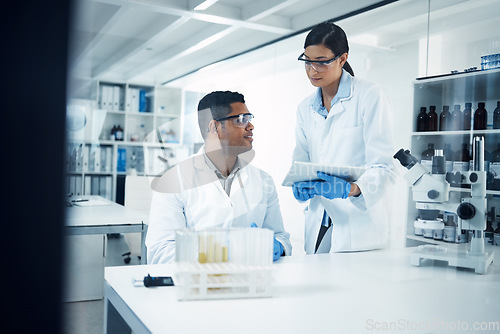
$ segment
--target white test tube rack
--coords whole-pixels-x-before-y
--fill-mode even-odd
[[[176,268],[174,278],[178,300],[193,300],[272,297],[272,258],[273,232],[266,229],[244,228],[242,229],[213,229],[200,231],[188,230],[176,231]]]

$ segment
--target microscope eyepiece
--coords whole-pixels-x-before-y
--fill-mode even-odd
[[[409,150],[400,149],[393,157],[393,158],[398,160],[401,164],[402,166],[407,168],[408,170],[412,168],[418,161],[415,157],[411,155]]]

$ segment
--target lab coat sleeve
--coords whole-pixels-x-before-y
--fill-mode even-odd
[[[277,241],[281,243],[287,256],[291,255],[292,251],[292,246],[290,241],[290,237],[289,233],[285,231],[278,198],[274,183],[271,177],[267,175],[268,180],[264,179],[265,180],[264,185],[268,189],[267,204],[267,208],[262,227],[267,228],[274,231],[274,235]]]
[[[379,86],[374,85],[367,90],[361,98],[360,105],[364,110],[361,110],[364,124],[363,131],[366,164],[369,169],[355,182],[361,190],[362,195],[359,197],[350,197],[352,203],[360,209],[373,207],[383,196],[390,186],[394,181],[393,170],[393,161],[392,157],[394,150],[392,138],[392,110],[389,102],[384,93]]]
[[[162,193],[153,191],[151,206],[150,211],[149,224],[145,242],[147,247],[147,264],[153,264],[166,263],[172,261],[175,257],[175,230],[185,228],[186,226],[186,221],[184,213],[184,207],[181,198],[181,194],[167,193]]]

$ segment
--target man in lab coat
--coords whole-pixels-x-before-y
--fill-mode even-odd
[[[277,260],[281,255],[290,255],[292,247],[289,238],[289,234],[285,231],[274,182],[270,175],[249,164],[254,154],[252,147],[254,125],[250,122],[253,117],[245,104],[244,96],[238,93],[217,91],[209,94],[200,100],[198,107],[198,122],[205,144],[198,153],[177,165],[152,181],[153,194],[150,212],[149,226],[146,238],[148,264],[171,262],[175,257],[175,233],[177,229],[190,228],[198,230],[214,227],[253,227],[266,228],[274,231],[273,259]]]

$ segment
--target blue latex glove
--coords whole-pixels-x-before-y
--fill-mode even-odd
[[[302,194],[306,193],[310,196],[319,195],[329,199],[339,198],[346,199],[348,196],[351,189],[351,184],[348,182],[338,177],[324,173],[318,171],[317,175],[320,181],[312,181],[298,182],[294,184],[299,188],[299,193]]]
[[[315,196],[313,195],[315,194],[310,194],[309,188],[302,187],[299,185],[305,182],[297,182],[292,185],[292,188],[295,199],[302,201],[306,201]]]
[[[275,238],[274,237],[273,252],[273,261],[275,261],[279,259],[283,253],[284,250],[282,244]]]

